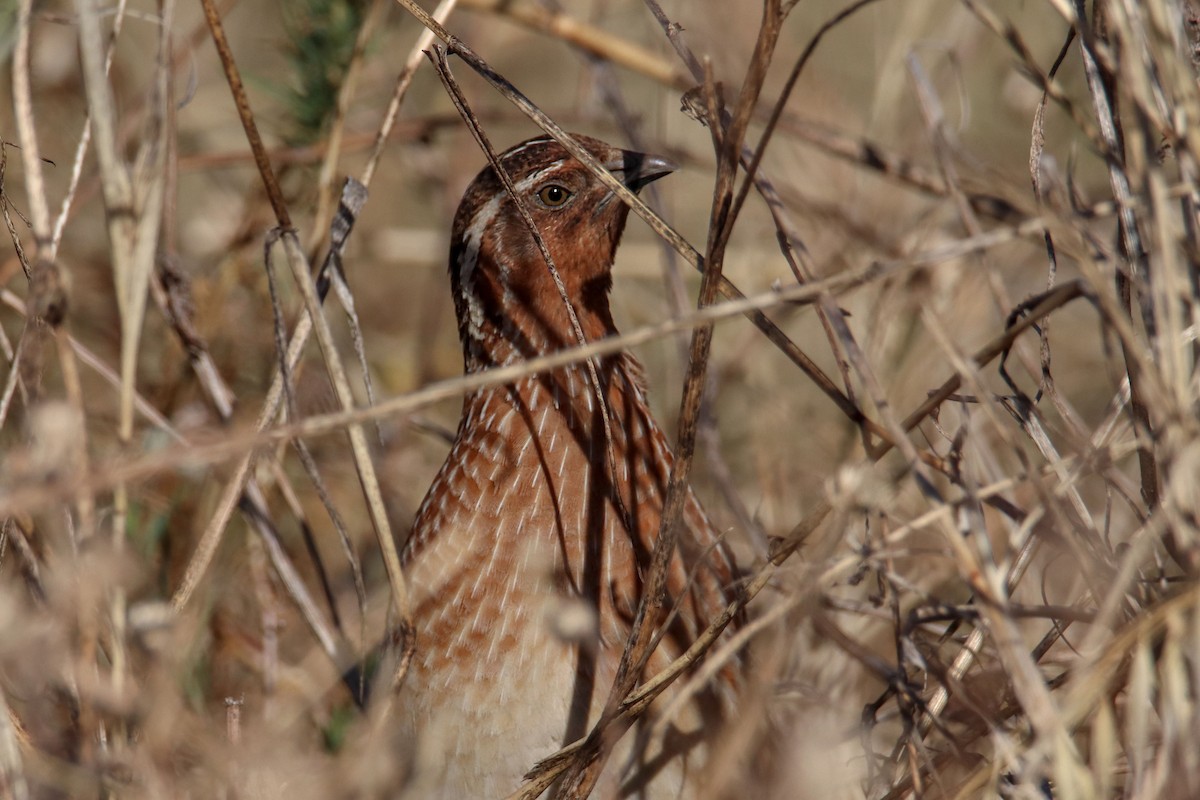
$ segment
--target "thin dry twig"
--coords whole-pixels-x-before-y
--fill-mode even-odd
[[[508,81],[496,72],[479,56],[411,0],[396,0],[440,38],[450,51],[454,52],[545,132],[558,141],[614,193],[680,254],[690,265],[699,270],[703,262],[700,253],[626,187],[606,172],[590,153],[573,142],[567,132],[554,122]],[[777,347],[810,377],[825,394],[854,422],[865,426],[874,434],[886,438],[886,432],[866,416],[845,397],[812,360],[773,322],[760,312],[754,310],[746,314],[752,323]],[[727,299],[736,300],[745,296],[726,276],[719,276],[719,292]]]
[[[750,309],[768,309],[786,304],[813,303],[821,292],[835,292],[861,286],[904,269],[958,257],[965,246],[984,247],[1009,239],[989,234],[973,242],[933,251],[913,261],[902,261],[887,265],[875,264],[858,273],[841,275],[803,285],[775,289],[741,300],[718,303],[673,320],[512,365],[492,369],[431,384],[419,390],[385,400],[373,407],[313,416],[283,427],[256,426],[256,433],[234,439],[141,457],[96,469],[86,483],[93,492],[112,486],[115,480],[136,480],[186,464],[205,464],[240,456],[238,472],[252,459],[244,454],[300,436],[313,437],[343,430],[346,426],[406,413],[488,386],[496,386],[593,357],[625,350],[705,324],[743,315]],[[1029,314],[972,354],[973,363],[983,365],[995,359],[1043,316],[1080,297],[1087,296],[1080,282],[1062,284],[1030,310]],[[33,486],[12,486],[0,491],[0,514],[54,502],[65,488],[74,488],[69,481]],[[907,430],[915,427],[961,387],[961,376],[951,376],[901,423]],[[1041,220],[1032,221],[1025,230],[1025,236],[1040,236]],[[189,567],[202,561],[195,553]],[[191,579],[184,582],[194,590]],[[226,484],[227,492],[235,481]]]
[[[566,799],[587,797],[595,784],[611,749],[624,730],[620,726],[607,730],[619,702],[634,688],[652,653],[652,642],[666,602],[666,576],[680,533],[679,529],[689,490],[689,478],[713,332],[712,324],[694,328],[681,403],[677,440],[658,533],[639,606],[602,714],[589,737],[590,746],[580,753],[556,796]],[[725,251],[737,219],[737,206],[731,207],[740,152],[752,111],[762,89],[783,21],[779,3],[769,0],[763,4],[762,19],[753,56],[744,79],[731,125],[724,129],[710,123],[718,166],[698,308],[714,304],[723,270]],[[715,93],[710,80],[705,83],[711,106]]]

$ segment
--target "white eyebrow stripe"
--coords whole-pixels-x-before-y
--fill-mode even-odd
[[[542,136],[530,140],[502,154],[505,161],[531,147],[552,142],[552,137],[546,136]]]
[[[531,174],[524,179],[517,185],[521,188],[528,188],[526,184],[532,185],[540,181],[546,174],[559,169],[565,163],[566,159],[564,158],[555,161],[543,168]]]

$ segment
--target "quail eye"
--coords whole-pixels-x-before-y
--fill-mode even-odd
[[[552,208],[560,207],[570,198],[572,193],[561,185],[555,184],[549,184],[538,190],[537,197],[545,206]]]

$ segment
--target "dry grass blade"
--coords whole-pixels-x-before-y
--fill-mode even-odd
[[[403,68],[397,77],[389,102],[375,139],[371,154],[362,174],[361,184],[369,187],[386,143],[397,119],[400,107],[418,67],[424,60],[423,54],[431,45],[435,37],[433,30],[425,28],[411,50]],[[458,0],[441,0],[430,18],[443,25],[456,7]]]
[[[331,124],[325,156],[321,166],[317,187],[319,194],[314,218],[321,220],[329,218],[333,203],[333,187],[339,158],[343,150],[342,141],[345,130],[346,120],[365,62],[366,49],[383,17],[388,4],[387,0],[372,0],[366,16],[358,31],[348,66],[338,93],[334,119]],[[326,233],[326,228],[315,225],[305,248],[310,255],[318,250]],[[345,200],[345,191],[340,199]]]
[[[25,178],[31,223],[39,248],[48,240],[50,233],[50,218],[46,195],[39,144],[34,115],[32,94],[28,72],[30,60],[30,42],[32,0],[22,0],[17,6],[16,32],[17,40],[13,56],[13,96],[16,128],[22,146],[20,150],[25,172]]]
[[[625,186],[608,174],[592,155],[572,141],[568,133],[555,123],[507,80],[500,75],[460,40],[452,35],[436,20],[410,0],[396,0],[440,38],[450,50],[461,58],[544,131],[558,141],[666,241],[691,265],[699,270],[704,262],[698,251]],[[780,328],[763,314],[753,311],[746,315],[771,342],[808,375],[813,378],[826,394],[850,417],[878,434],[882,431],[848,401],[808,356],[785,335]],[[735,300],[744,297],[743,293],[723,274],[718,280],[720,293],[728,299]]]
[[[269,198],[276,219],[280,228],[287,229],[292,227],[291,219],[274,171],[271,166],[255,117],[250,107],[245,87],[227,38],[219,11],[212,0],[202,0],[202,7],[228,83],[232,93],[247,140],[251,148],[260,178]]]
[[[669,63],[650,50],[640,47],[627,39],[617,37],[604,30],[572,17],[562,10],[546,8],[531,2],[514,3],[503,0],[466,0],[464,8],[496,14],[565,42],[606,62],[635,71],[661,84],[681,90],[690,89],[692,84]]]
[[[712,339],[712,325],[704,325],[693,329],[673,461],[659,529],[646,578],[645,588],[602,715],[589,736],[591,743],[567,774],[556,796],[565,800],[588,797],[622,729],[607,730],[621,700],[634,688],[652,653],[652,643],[666,603],[666,574],[677,545],[681,518],[689,489],[689,479]],[[762,19],[753,56],[745,77],[732,123],[725,130],[710,119],[718,167],[709,224],[709,244],[703,263],[702,281],[697,305],[701,308],[714,304],[721,279],[726,246],[737,219],[737,208],[732,206],[734,181],[747,125],[766,76],[783,20],[778,2],[763,3]],[[714,101],[712,82],[706,82],[710,104]]]
[[[205,13],[259,170],[286,242],[290,219],[264,148],[216,8],[210,3],[205,3]],[[253,463],[253,457],[248,455],[239,461],[233,477],[226,485],[218,509],[213,516],[189,565],[182,584],[173,598],[176,609],[187,603],[215,554],[223,531],[231,515]],[[365,442],[352,433],[356,461],[360,474],[364,476],[364,488],[394,592],[393,598],[401,610],[402,620],[408,620],[407,596],[391,530]],[[306,268],[301,286],[313,286],[316,305],[310,306],[310,315],[302,317],[281,360],[286,368],[295,364],[314,326],[311,310],[320,306],[319,292]],[[264,430],[274,417],[286,385],[285,370],[277,372],[258,420],[258,430]],[[336,352],[331,347],[326,326],[323,354],[337,363],[329,369],[341,372],[341,382],[336,374],[332,375],[340,401],[350,404],[349,389]],[[321,271],[322,279],[339,260],[349,229],[348,225],[343,234],[331,236],[331,247]],[[398,107],[404,89],[398,86],[385,128]],[[365,182],[363,192],[354,203],[359,209],[365,198]],[[335,226],[343,217],[344,207],[339,204]],[[349,554],[353,553],[343,536],[344,549]],[[349,225],[353,223],[354,209],[350,209]],[[360,603],[366,593],[359,591]],[[356,559],[351,560],[357,574]],[[294,262],[289,252],[289,264]],[[361,578],[356,581],[361,590]]]
[[[1200,569],[1200,14],[1199,0],[973,0],[769,2],[610,0],[586,8],[531,0],[463,0],[370,2],[205,0],[198,6],[0,3],[1,101],[14,111],[0,151],[0,207],[9,243],[0,270],[0,797],[243,796],[283,786],[297,799],[436,796],[447,742],[429,726],[399,741],[391,694],[359,709],[372,643],[396,634],[412,654],[397,547],[445,452],[462,395],[630,349],[644,365],[655,416],[680,432],[672,487],[688,481],[746,570],[738,595],[666,665],[645,669],[642,657],[676,612],[645,604],[617,687],[591,687],[604,719],[582,719],[577,742],[550,741],[525,782],[493,793],[543,797],[600,795],[625,756],[652,759],[674,712],[746,648],[741,715],[718,735],[682,793],[698,800],[785,796],[881,800],[924,797],[1199,797]],[[470,68],[454,74],[496,149],[542,128],[584,163],[653,230],[630,223],[613,272],[612,317],[626,334],[464,378],[446,290],[446,237],[455,205],[483,158],[421,57],[439,41]],[[565,128],[670,158],[684,167],[654,187],[654,214],[564,133]],[[669,520],[642,578],[652,597],[675,536]],[[287,258],[287,275],[263,274],[263,234],[274,229],[272,258]],[[510,711],[474,706],[478,723],[503,733]],[[686,264],[662,302],[660,262]],[[479,629],[463,647],[489,647],[502,631]],[[528,608],[530,620],[558,622],[557,609]],[[327,322],[320,307],[331,289],[340,307]],[[358,601],[358,627],[340,620]]]
[[[256,426],[256,432],[239,438],[146,457],[96,471],[83,482],[91,492],[111,487],[117,481],[143,478],[187,464],[202,465],[239,457],[232,478],[227,482],[219,504],[232,508],[238,499],[234,492],[245,478],[258,449],[300,437],[313,437],[341,431],[349,426],[416,411],[444,399],[459,397],[481,387],[504,385],[518,378],[631,348],[701,326],[745,315],[748,311],[815,302],[821,294],[856,287],[882,276],[961,255],[962,247],[923,254],[914,260],[870,267],[860,273],[773,290],[739,300],[714,304],[679,318],[520,363],[431,384],[419,390],[384,400],[372,407],[312,416],[289,425],[268,429],[283,392],[277,375]],[[1043,317],[1084,294],[1080,286],[1074,283],[1062,285],[1035,306],[1022,320],[996,336],[972,356],[977,364],[985,364],[997,358],[1014,340]],[[0,514],[22,507],[36,507],[57,500],[63,492],[80,488],[74,480],[45,485],[13,487],[0,493]],[[211,520],[173,602],[182,607],[190,597],[220,541],[208,536],[214,525]],[[942,384],[904,422],[915,426],[961,387],[961,375],[953,375]],[[302,317],[288,350],[289,359],[295,363],[298,337],[307,330]],[[977,246],[990,246],[997,238],[990,233],[974,243],[964,242],[966,252]],[[1036,220],[1028,229],[1028,235],[1038,235],[1041,222]]]
[[[147,135],[133,170],[123,163],[117,152],[114,102],[107,76],[108,61],[104,53],[98,8],[90,2],[80,2],[80,41],[90,120],[95,131],[96,148],[106,209],[118,308],[121,322],[121,370],[122,382],[118,437],[127,446],[133,438],[135,379],[149,283],[157,253],[163,211],[168,128],[166,118],[168,72],[165,65],[173,22],[174,2],[163,4],[158,51],[159,62]],[[124,541],[129,500],[124,486],[117,486],[114,525],[116,542]],[[124,615],[124,601],[118,593],[113,615],[119,631]],[[117,636],[118,647],[123,646],[123,636]]]
[[[28,783],[25,776],[20,749],[20,739],[9,706],[5,700],[4,693],[0,691],[0,779],[7,793],[15,800],[27,800],[30,796]]]
[[[399,616],[399,627],[402,637],[402,656],[395,681],[401,680],[415,645],[412,636],[412,615],[407,588],[372,458],[362,426],[356,424],[348,427],[347,431],[352,447],[355,463],[392,591],[392,598]],[[339,402],[344,410],[350,411],[355,405],[347,377],[330,330],[321,308],[320,300],[308,266],[294,233],[283,231],[279,237],[294,280],[300,289]]]
[[[85,120],[76,148],[71,175],[70,184],[64,196],[58,216],[55,220],[49,247],[50,258],[57,252],[79,185],[92,134],[92,124],[90,114]],[[126,0],[120,0],[114,15],[110,41],[105,54],[104,73],[106,79],[110,71],[118,37],[122,28],[127,4]]]

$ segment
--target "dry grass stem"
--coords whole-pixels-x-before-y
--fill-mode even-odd
[[[571,7],[529,0],[442,0],[437,4],[305,0],[277,8],[260,0],[56,5],[19,0],[0,12],[1,88],[11,130],[0,143],[0,205],[10,246],[0,263],[0,775],[0,797],[424,797],[442,742],[428,730],[405,742],[395,736],[395,689],[421,645],[399,554],[415,510],[447,448],[463,394],[578,363],[629,349],[647,365],[648,395],[675,444],[665,514],[616,681],[595,689],[606,708],[577,741],[552,744],[509,798],[588,798],[636,720],[657,714],[646,742],[667,738],[681,707],[732,668],[741,673],[742,703],[689,777],[688,798],[1187,798],[1200,796],[1200,589],[1200,3],[1195,0],[962,0],[721,3],[618,0]],[[449,220],[469,178],[498,152],[539,130],[558,140],[633,211],[612,279],[617,335],[534,359],[463,377],[445,273]],[[685,486],[692,486],[744,567],[732,600],[664,670],[645,667],[674,612],[661,593]],[[684,167],[637,198],[565,131],[669,156]],[[535,233],[552,277],[556,255]]]

